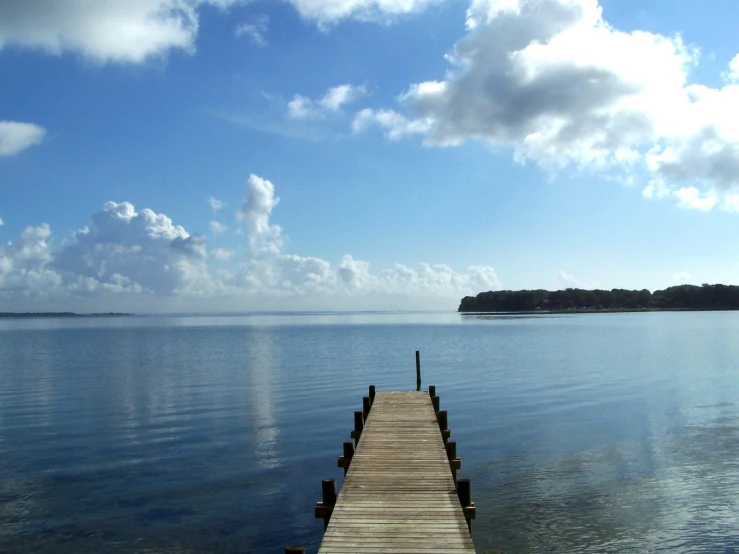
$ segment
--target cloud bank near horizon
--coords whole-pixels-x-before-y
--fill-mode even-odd
[[[220,247],[209,248],[205,236],[187,231],[164,214],[148,209],[137,210],[130,202],[106,202],[99,212],[92,214],[89,224],[60,241],[54,241],[50,225],[28,226],[17,239],[0,248],[0,298],[11,303],[33,306],[41,302],[52,305],[94,304],[99,311],[124,308],[129,305],[149,305],[153,311],[169,304],[186,306],[187,302],[219,299],[232,308],[248,309],[254,299],[276,299],[315,298],[332,308],[354,298],[389,297],[458,298],[464,295],[499,288],[500,282],[491,266],[471,266],[462,274],[443,264],[420,263],[416,268],[398,264],[391,268],[374,271],[368,262],[346,255],[335,264],[317,257],[285,253],[283,228],[271,222],[272,212],[279,202],[274,184],[252,173],[247,182],[244,198],[235,218],[243,227],[245,256],[236,260],[233,251]],[[223,202],[210,199],[211,207],[222,209]]]

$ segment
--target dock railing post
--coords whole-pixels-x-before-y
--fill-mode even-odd
[[[417,350],[415,353],[416,363],[417,388],[417,392],[421,390],[421,376],[420,355],[420,351]]]
[[[287,546],[285,549],[284,554],[305,554],[305,549],[304,547],[296,546]]]
[[[346,476],[349,467],[355,451],[354,442],[348,441],[343,443],[343,455],[338,458],[338,467],[342,467],[344,470],[344,475]]]
[[[371,409],[371,400],[369,396],[365,396],[364,398],[363,396],[363,416],[365,420],[365,422],[367,418]]]
[[[315,509],[315,517],[324,519],[324,532],[328,527],[331,515],[337,499],[336,480],[332,478],[322,480],[322,501],[317,503]]]
[[[363,430],[364,424],[364,415],[362,411],[354,411],[354,429],[351,434],[351,438],[355,439],[355,446],[357,446]]]
[[[474,504],[471,500],[471,485],[469,479],[459,479],[457,482],[457,492],[470,532],[471,532],[471,520],[475,518],[476,512]]]

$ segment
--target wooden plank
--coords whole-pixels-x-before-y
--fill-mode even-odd
[[[457,494],[444,444],[430,396],[424,392],[377,392],[340,492],[318,554],[398,553],[409,552],[429,554],[474,554],[475,550]]]

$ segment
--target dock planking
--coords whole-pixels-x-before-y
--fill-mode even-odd
[[[424,554],[474,554],[475,550],[458,494],[446,449],[431,396],[425,392],[386,391],[376,393],[324,535],[318,554],[396,553],[409,552]]]

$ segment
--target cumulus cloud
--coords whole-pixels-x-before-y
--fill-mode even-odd
[[[71,275],[84,280],[88,288],[104,287],[123,292],[143,292],[161,295],[167,295],[207,287],[209,281],[206,263],[207,253],[203,237],[198,235],[190,235],[182,226],[176,225],[165,215],[146,209],[137,212],[132,204],[125,202],[107,202],[101,211],[92,215],[90,225],[78,231],[62,245],[49,266],[64,275]]]
[[[275,188],[272,182],[253,174],[247,180],[247,192],[237,215],[238,219],[246,222],[249,242],[252,253],[257,254],[278,254],[284,241],[281,226],[270,224],[270,216],[273,209],[281,201],[275,194]]]
[[[215,248],[210,253],[211,258],[217,261],[223,262],[227,261],[231,259],[234,253],[232,250],[221,248]]]
[[[47,131],[42,127],[32,123],[8,121],[0,121],[0,157],[14,155],[32,146],[41,143]]]
[[[192,50],[198,29],[197,6],[203,2],[196,0],[97,0],[93,2],[74,0],[62,3],[52,0],[37,0],[30,2],[23,0],[6,0],[0,4],[0,47],[11,45],[39,49],[57,55],[67,51],[73,51],[100,62],[121,62],[138,63],[153,55],[160,55],[173,48]],[[220,5],[229,4],[221,0]]]
[[[247,180],[247,191],[237,216],[244,225],[248,245],[244,258],[237,259],[233,250],[221,247],[207,249],[205,237],[187,231],[164,214],[148,209],[138,210],[128,202],[106,202],[100,211],[91,216],[89,224],[61,241],[54,242],[48,224],[27,227],[17,239],[0,248],[0,300],[16,302],[20,309],[25,309],[24,299],[36,301],[36,309],[46,309],[52,300],[66,300],[65,309],[72,309],[85,299],[94,310],[131,309],[135,305],[146,311],[162,306],[162,302],[176,299],[184,310],[198,299],[228,299],[223,306],[246,305],[255,299],[312,298],[322,306],[343,306],[347,299],[365,298],[371,307],[373,299],[389,297],[403,298],[392,305],[400,305],[409,298],[448,298],[456,301],[460,296],[501,288],[498,276],[491,266],[471,266],[464,272],[457,272],[447,265],[422,263],[413,268],[400,263],[389,269],[373,270],[368,262],[347,254],[335,263],[316,257],[283,252],[284,240],[282,228],[271,222],[272,212],[279,202],[273,182],[253,174]]]
[[[352,126],[352,130],[356,133],[360,133],[373,126],[379,127],[386,132],[389,139],[393,141],[398,140],[408,135],[415,134],[420,134],[428,132],[434,122],[429,118],[410,119],[399,113],[393,110],[389,109],[374,110],[369,108],[365,108],[357,113],[354,118]]]
[[[210,221],[209,226],[213,235],[217,235],[225,233],[228,230],[228,226],[224,224],[217,221]]]
[[[572,167],[593,171],[610,170],[648,181],[643,195],[650,198],[675,197],[683,204],[702,209],[709,203],[684,201],[685,189],[696,188],[706,197],[722,196],[739,187],[739,85],[732,84],[716,89],[688,82],[689,72],[698,62],[698,51],[684,44],[680,36],[666,36],[643,31],[623,32],[606,23],[597,0],[473,0],[467,12],[467,33],[448,56],[451,67],[444,79],[413,84],[399,98],[403,113],[392,110],[363,110],[355,116],[354,129],[357,133],[373,125],[383,128],[392,140],[413,133],[421,135],[427,145],[452,146],[479,139],[493,145],[512,147],[516,161],[533,161],[550,172]],[[728,75],[734,76],[738,62],[734,58]]]
[[[420,12],[434,4],[440,3],[445,0],[289,0],[303,18],[315,21],[322,26],[337,22],[343,19],[352,18],[363,20],[386,20],[395,16]]]
[[[347,84],[343,84],[331,88],[320,98],[316,100],[300,95],[295,95],[291,101],[287,104],[287,116],[291,119],[322,118],[329,114],[339,112],[346,105],[356,100],[367,93],[364,86],[358,86]]]
[[[222,201],[216,198],[211,196],[208,200],[209,205],[213,213],[218,213],[224,210],[226,206],[225,202]]]
[[[162,55],[174,49],[190,52],[194,51],[199,28],[198,8],[206,3],[224,9],[245,0],[69,0],[62,2],[55,0],[4,0],[0,5],[0,50],[11,45],[40,50],[57,56],[65,52],[76,52],[98,62],[139,63],[153,56]],[[418,13],[430,5],[445,0],[288,0],[302,17],[323,27],[347,18],[385,21],[401,14]],[[258,46],[266,45],[265,35],[268,21],[266,16],[259,16],[237,27],[236,36],[247,36]]]
[[[715,206],[717,201],[714,195],[703,195],[700,190],[694,187],[683,187],[673,192],[674,196],[678,199],[678,206],[687,209],[693,209],[701,211],[709,211]]]
[[[257,46],[261,48],[267,46],[267,41],[265,37],[268,28],[269,18],[266,14],[261,14],[261,15],[254,17],[251,21],[240,24],[235,31],[235,36],[246,36]]]
[[[731,82],[735,83],[739,82],[739,53],[730,61],[727,72],[724,75],[725,79]]]

